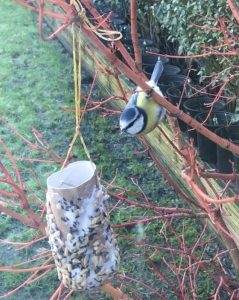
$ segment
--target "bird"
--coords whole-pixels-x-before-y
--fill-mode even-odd
[[[121,132],[125,132],[129,134],[134,135],[146,134],[154,130],[158,123],[164,118],[166,113],[166,109],[154,101],[151,94],[153,90],[161,96],[164,96],[157,85],[158,81],[162,74],[163,70],[163,64],[159,57],[156,63],[152,74],[150,80],[146,82],[151,89],[151,91],[147,92],[143,91],[140,87],[137,87],[135,91],[131,96],[128,103],[120,116],[119,124]]]

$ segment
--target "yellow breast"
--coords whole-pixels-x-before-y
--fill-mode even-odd
[[[144,134],[148,133],[154,129],[157,126],[159,118],[158,118],[161,107],[150,97],[144,92],[139,92],[139,95],[137,99],[137,106],[144,110],[147,116],[147,122],[145,130],[143,132]]]

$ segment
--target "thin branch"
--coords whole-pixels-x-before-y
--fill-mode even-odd
[[[137,7],[136,0],[130,0],[130,9],[131,31],[132,42],[134,50],[135,60],[136,64],[136,68],[141,72],[142,72],[142,58],[140,50],[138,35],[137,24]]]

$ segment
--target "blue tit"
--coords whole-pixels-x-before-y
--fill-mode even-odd
[[[151,132],[164,117],[166,113],[166,109],[161,106],[156,102],[153,99],[150,92],[148,93],[144,92],[140,87],[137,87],[135,93],[131,97],[120,117],[120,129],[132,135],[145,134]],[[147,83],[150,88],[151,88],[160,95],[163,96],[157,84],[160,77],[163,71],[163,64],[159,57],[154,68],[151,78]]]

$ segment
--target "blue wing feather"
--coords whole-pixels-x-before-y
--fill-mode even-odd
[[[132,107],[132,106],[136,106],[138,94],[138,92],[134,93],[133,93],[130,98],[128,103],[127,104],[125,108]]]

